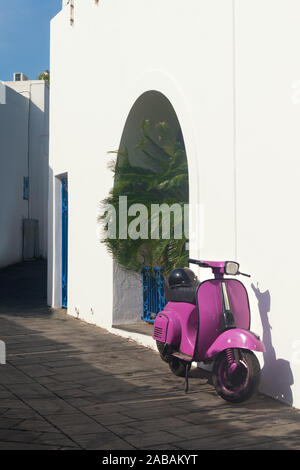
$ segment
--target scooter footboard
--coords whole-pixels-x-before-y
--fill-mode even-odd
[[[218,337],[209,348],[206,353],[206,358],[211,358],[220,352],[227,349],[232,348],[247,349],[252,351],[261,352],[266,352],[265,347],[263,343],[258,336],[251,332],[246,330],[236,328],[225,331],[220,335]]]

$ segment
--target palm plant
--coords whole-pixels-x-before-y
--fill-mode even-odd
[[[50,74],[49,70],[45,70],[45,71],[39,74],[37,78],[39,80],[44,80],[49,86],[50,84]]]
[[[176,266],[183,266],[187,265],[186,237],[183,232],[181,239],[174,238],[174,230],[176,223],[175,217],[170,218],[170,236],[166,240],[162,236],[162,223],[161,216],[151,220],[151,204],[179,204],[183,221],[184,215],[184,205],[188,203],[188,166],[183,139],[180,133],[176,135],[175,131],[165,122],[160,122],[154,125],[148,120],[144,120],[141,126],[140,138],[135,148],[136,152],[143,155],[143,167],[132,163],[132,159],[127,148],[116,152],[117,157],[111,165],[114,175],[114,186],[111,190],[108,197],[101,203],[103,214],[99,219],[103,226],[105,236],[103,241],[115,260],[124,268],[138,272],[145,266],[162,266],[167,273]],[[124,240],[120,235],[121,228],[119,221],[119,217],[121,210],[119,196],[127,196],[127,207],[137,203],[142,204],[147,208],[147,217],[140,221],[140,224],[149,235],[155,230],[160,234],[158,239],[154,239],[150,236],[146,239],[141,238],[135,239],[128,237]],[[116,211],[116,237],[109,238],[107,230],[107,213],[109,205],[113,206]],[[134,216],[127,216],[128,224],[134,220]]]

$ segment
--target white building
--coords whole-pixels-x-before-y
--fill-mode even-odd
[[[113,184],[112,173],[107,167],[108,151],[118,149],[121,143],[129,146],[141,118],[166,119],[182,129],[188,158],[190,203],[195,208],[191,222],[191,257],[216,260],[235,259],[240,262],[242,271],[251,273],[253,278],[247,284],[252,312],[252,330],[261,335],[267,347],[266,355],[260,357],[263,369],[261,391],[300,408],[300,317],[298,267],[300,263],[299,181],[300,177],[300,81],[299,30],[300,2],[296,0],[154,0],[74,0],[67,2],[51,23],[51,74],[49,248],[49,305],[62,306],[62,255],[61,180],[67,177],[68,183],[68,313],[108,329],[114,324],[131,322],[139,315],[140,299],[134,277],[122,282],[104,246],[100,244],[97,229],[97,213],[99,202],[105,198]]]
[[[49,87],[44,81],[36,80],[32,81],[27,79],[23,74],[14,74],[14,81],[2,82],[1,88],[0,121],[0,195],[1,199],[0,212],[0,268],[19,262],[24,258],[41,257],[47,258],[47,222],[48,176],[49,106]]]

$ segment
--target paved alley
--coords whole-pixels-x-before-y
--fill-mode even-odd
[[[62,310],[51,311],[46,305],[46,268],[42,261],[14,266],[0,271],[0,339],[6,342],[8,364],[0,367],[0,449],[167,449],[171,450],[232,449],[300,449],[300,412],[262,395],[257,395],[246,404],[231,405],[218,398],[212,386],[194,370],[190,382],[190,393],[185,396],[183,379],[172,376],[167,365],[161,361],[158,354],[131,341],[122,339],[99,328],[70,317]]]

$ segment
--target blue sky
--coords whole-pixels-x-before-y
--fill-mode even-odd
[[[58,12],[61,8],[62,0],[0,0],[0,80],[4,81],[11,80],[14,72],[23,72],[31,79],[36,79],[38,74],[46,69],[49,69],[49,47],[50,21]]]

